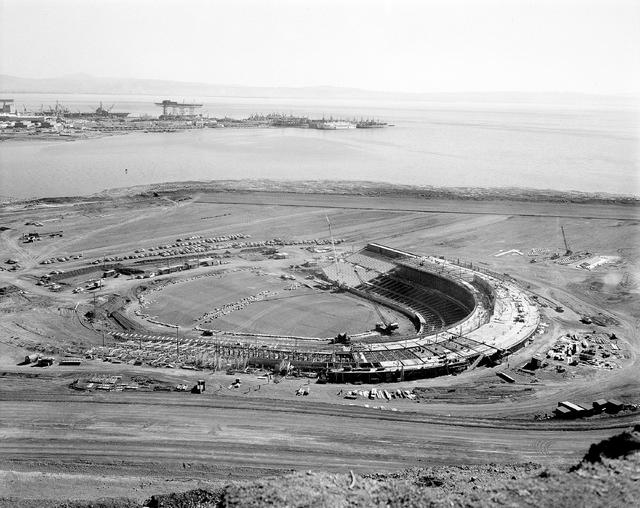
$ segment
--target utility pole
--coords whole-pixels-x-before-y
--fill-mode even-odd
[[[180,326],[176,325],[176,363],[178,362],[179,356],[179,327]]]

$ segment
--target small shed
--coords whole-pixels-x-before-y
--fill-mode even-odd
[[[592,408],[593,406],[594,413],[599,413],[606,410],[607,403],[607,399],[598,399],[592,403]]]
[[[569,409],[563,406],[558,406],[554,411],[557,417],[566,419],[575,417],[575,413]]]
[[[578,416],[583,416],[587,415],[589,411],[585,408],[577,404],[573,403],[569,401],[563,401],[558,403],[558,407],[564,407],[568,409],[574,413]]]
[[[606,411],[609,413],[617,413],[620,411],[624,409],[624,403],[616,399],[608,399],[606,407]]]

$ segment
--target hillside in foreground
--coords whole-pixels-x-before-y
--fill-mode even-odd
[[[259,508],[271,506],[304,507],[390,506],[397,507],[439,506],[631,506],[640,496],[640,425],[636,425],[633,430],[621,433],[591,446],[581,462],[568,470],[551,469],[535,463],[499,465],[495,464],[414,468],[397,472],[359,475],[353,473],[337,474],[318,472],[298,472],[282,477],[272,477],[253,481],[230,483],[216,490],[198,489],[182,493],[153,496],[141,506],[152,508],[177,508],[196,507],[200,508],[237,507]],[[140,505],[129,499],[104,499],[93,502],[68,502],[58,505],[59,508],[121,508]]]

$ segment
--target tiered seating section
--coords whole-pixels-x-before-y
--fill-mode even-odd
[[[372,292],[398,302],[420,313],[425,320],[424,332],[431,332],[444,329],[465,318],[471,310],[467,308],[462,304],[444,293],[398,276],[395,270],[388,273],[383,274],[356,288],[368,292]]]
[[[351,264],[360,266],[368,270],[376,272],[380,274],[388,272],[396,268],[397,264],[380,254],[364,250],[362,250],[348,257],[347,260]]]
[[[539,322],[539,315],[536,308],[516,286],[488,275],[434,258],[422,258],[378,245],[369,246],[345,260],[357,266],[362,279],[356,289],[388,299],[421,314],[425,321],[423,332],[411,338],[400,338],[396,341],[362,345],[353,351],[351,370],[354,374],[369,365],[390,372],[399,369],[428,369],[463,363],[486,356],[492,356],[501,351],[518,346],[534,332]],[[524,316],[524,322],[514,323],[514,316]],[[384,256],[389,249],[389,257]],[[480,277],[481,287],[477,286]]]

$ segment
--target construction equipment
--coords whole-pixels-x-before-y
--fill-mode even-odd
[[[11,112],[11,103],[12,105],[14,103],[14,99],[0,99],[0,113],[5,113],[10,114]]]
[[[326,220],[328,225],[331,242],[333,255],[335,264],[336,272],[336,284],[339,289],[343,289],[343,284],[340,280],[340,272],[338,262],[337,254],[336,254],[334,238],[333,237],[331,223],[327,215],[325,215]]]
[[[564,244],[566,249],[565,256],[569,256],[573,253],[571,249],[569,247],[566,237],[564,226],[561,226],[562,235],[563,235]]]
[[[343,333],[339,333],[328,343],[332,344],[336,344],[351,345],[351,340],[347,333],[345,332]]]
[[[201,103],[184,103],[186,102],[179,103],[175,101],[165,100],[154,105],[162,107],[163,112],[159,119],[166,119],[177,118],[192,117],[196,116],[196,111],[204,105]]]
[[[381,322],[376,323],[375,328],[376,331],[384,335],[389,335],[399,328],[398,322],[388,322],[382,313],[379,307],[375,301],[371,300],[372,305],[374,309],[380,318]],[[366,286],[367,284],[359,273],[356,267],[354,267],[354,272],[359,281],[360,281],[361,285]]]
[[[199,394],[203,393],[206,389],[206,387],[205,380],[200,379],[196,383],[191,390],[191,393],[198,394]]]

